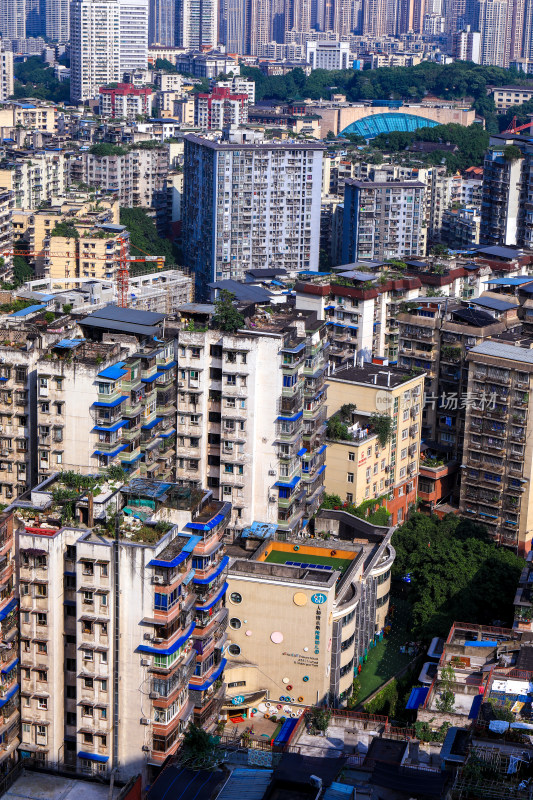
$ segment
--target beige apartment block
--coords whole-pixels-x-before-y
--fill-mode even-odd
[[[328,413],[329,417],[346,404],[354,404],[356,408],[350,428],[352,441],[328,442],[326,453],[326,492],[340,495],[342,500],[356,503],[385,496],[387,509],[391,514],[390,524],[401,524],[416,501],[421,438],[424,374],[408,377],[392,367],[367,363],[359,367],[348,367],[337,371],[328,377]],[[392,417],[391,437],[383,447],[370,428],[371,415],[375,413]]]
[[[469,365],[468,392],[471,400],[466,409],[465,437],[463,455],[460,508],[462,514],[485,525],[490,535],[499,543],[509,547],[524,556],[530,551],[533,533],[533,496],[531,490],[533,466],[532,428],[533,350],[492,341],[485,341],[470,350],[467,359]]]
[[[388,609],[391,567],[396,553],[390,543],[391,529],[375,527],[342,511],[324,513],[316,518],[316,529],[329,537],[327,541],[301,538],[254,540],[254,530],[250,531],[242,546],[229,547],[228,593],[227,604],[229,613],[227,682],[229,698],[242,696],[241,703],[227,703],[228,713],[238,713],[263,701],[268,703],[267,713],[295,717],[302,707],[319,704],[334,706],[344,705],[351,694],[353,678],[370,642],[382,633]],[[345,533],[338,539],[341,528]]]
[[[58,107],[54,105],[50,105],[15,102],[10,101],[1,107],[0,112],[0,127],[13,128],[19,126],[27,130],[38,130],[53,134],[57,132]]]
[[[66,190],[68,175],[67,162],[63,153],[55,150],[32,153],[4,159],[0,163],[0,187],[12,191],[14,196],[14,204],[16,209],[27,210],[35,209],[44,202],[51,202],[54,196],[61,196]],[[0,108],[0,116],[4,113]]]

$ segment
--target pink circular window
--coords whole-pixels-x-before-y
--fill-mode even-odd
[[[272,633],[270,638],[272,642],[278,644],[283,642],[283,635],[280,631],[276,631]]]

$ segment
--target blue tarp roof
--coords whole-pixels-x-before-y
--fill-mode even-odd
[[[108,367],[102,371],[98,373],[98,377],[113,380],[117,380],[123,377],[127,372],[127,370],[123,368],[126,362],[119,362],[116,364]]]
[[[103,450],[95,450],[92,455],[101,455],[110,457],[114,457],[124,450],[130,445],[124,444],[111,451]]]
[[[164,375],[164,372],[156,372],[151,376],[147,378],[141,378],[142,383],[151,383],[155,381],[158,378]]]
[[[150,422],[146,424],[141,426],[142,430],[150,430],[155,427],[158,423],[162,421],[163,417],[156,417],[155,419]]]
[[[166,364],[157,364],[157,369],[160,370],[169,370],[173,367],[177,365],[177,361],[174,360]]]
[[[109,427],[101,426],[97,426],[99,425],[93,427],[92,431],[111,432],[115,432],[124,426],[128,426],[128,420],[122,420]]]
[[[12,697],[18,692],[19,688],[19,684],[17,682],[12,688],[1,700],[0,698],[0,708],[7,704]]]
[[[54,348],[58,348],[71,349],[78,346],[84,342],[85,342],[85,339],[63,339],[54,345]]]
[[[121,404],[125,401],[129,399],[129,395],[125,396],[122,396],[115,400],[111,402],[106,402],[98,401],[93,403],[93,407],[114,408]]]
[[[194,549],[194,548],[203,538],[199,536],[190,536],[189,540],[181,550],[179,554],[170,560],[165,560],[161,558],[152,559],[148,564],[148,566],[155,566],[165,568],[173,568],[186,560],[186,559]]]
[[[206,585],[213,581],[217,577],[222,573],[227,566],[229,562],[229,557],[225,556],[221,561],[219,566],[215,573],[213,573],[210,577],[206,578],[198,579],[200,578],[194,580],[194,584],[201,585]]]
[[[411,692],[406,705],[406,709],[411,710],[415,710],[424,703],[427,697],[429,691],[429,687],[415,687]]]
[[[274,486],[278,487],[294,489],[297,484],[300,480],[300,476],[296,476],[291,480],[293,481],[287,482],[279,481],[274,484]]]
[[[18,605],[18,601],[15,597],[0,611],[0,621],[4,620]]]
[[[83,751],[78,751],[78,757],[84,759],[100,763],[105,763],[109,760],[109,756],[103,756],[95,753]]]
[[[274,536],[277,530],[277,523],[268,523],[253,521],[251,526],[243,530],[242,535],[243,538],[247,538],[250,536],[264,539],[269,538]]]
[[[480,707],[483,701],[483,695],[479,694],[474,697],[472,703],[468,718],[471,719],[477,719]]]
[[[511,303],[502,299],[502,300],[496,298],[480,297],[469,301],[473,305],[479,306],[499,311],[507,311],[518,307],[516,303]]]
[[[518,286],[524,283],[528,283],[533,281],[533,278],[529,276],[515,276],[517,277],[501,278],[490,279],[487,283],[492,285],[505,286]]]
[[[137,652],[147,653],[149,654],[163,656],[173,655],[190,637],[196,625],[194,620],[188,629],[188,630],[171,645],[167,648],[163,649],[146,645],[141,645],[137,647]]]
[[[295,415],[289,417],[281,416],[276,417],[277,421],[285,421],[292,422],[296,421],[303,416],[303,412],[299,410]]]
[[[225,582],[218,593],[215,596],[207,605],[201,606],[196,606],[196,611],[209,611],[220,599],[224,595],[227,590],[228,586],[228,582]]]
[[[41,304],[37,305],[32,305],[28,307],[15,312],[14,312],[8,316],[12,317],[24,317],[41,310],[46,308],[46,304]]]
[[[15,658],[15,660],[6,666],[1,669],[1,674],[6,674],[10,672],[13,668],[17,666],[19,662],[19,658]]]
[[[185,527],[194,530],[208,531],[213,529],[217,525],[222,522],[226,515],[226,512],[224,512],[216,515],[213,519],[206,523],[198,523],[190,522],[185,525]]]
[[[200,685],[195,685],[189,682],[189,690],[199,691],[203,691],[209,688],[215,681],[220,675],[223,671],[227,663],[227,659],[223,658],[220,664],[217,669],[211,676],[207,681]]]

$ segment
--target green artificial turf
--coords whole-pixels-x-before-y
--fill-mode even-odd
[[[400,646],[405,645],[407,641],[412,640],[409,630],[409,607],[405,600],[397,597],[391,597],[391,602],[396,608],[391,631],[376,647],[369,649],[367,662],[363,664],[361,673],[357,676],[361,684],[361,691],[358,698],[359,703],[363,701],[416,657],[414,655],[400,653]]]
[[[298,562],[307,564],[328,565],[343,572],[351,565],[352,561],[348,559],[343,559],[326,556],[321,556],[308,554],[304,554],[299,552],[289,552],[272,550],[265,560],[266,562],[284,564],[288,561]]]

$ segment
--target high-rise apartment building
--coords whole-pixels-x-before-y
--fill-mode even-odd
[[[0,516],[0,661],[1,665],[0,678],[0,727],[1,733],[0,770],[3,775],[9,772],[15,765],[18,759],[17,749],[21,740],[20,690],[19,676],[19,666],[18,585],[15,561],[15,542],[13,528],[13,513],[3,512]]]
[[[163,762],[176,751],[190,719],[207,728],[217,719],[225,687],[222,682],[224,637],[226,625],[223,534],[231,511],[229,504],[214,502],[210,492],[145,479],[123,482],[110,471],[83,478],[72,472],[58,473],[34,489],[29,498],[14,505],[19,552],[22,724],[21,754],[94,776],[124,780],[141,773],[145,782],[151,782]]]
[[[148,39],[149,46],[156,45],[160,45],[166,47],[175,47],[176,43],[176,0],[150,0],[149,11],[149,16]]]
[[[0,188],[12,191],[14,198],[14,205],[15,209],[33,210],[43,203],[51,202],[53,197],[59,197],[63,195],[67,184],[68,174],[67,162],[63,153],[55,150],[33,151],[30,159],[26,154],[7,158],[0,162]]]
[[[529,207],[533,193],[530,187],[530,175],[533,170],[533,144],[528,135],[509,135],[504,133],[491,136],[489,149],[485,155],[483,178],[480,237],[483,244],[529,246],[533,241],[533,213]],[[511,159],[505,158],[505,148],[510,145],[519,148],[523,158]]]
[[[362,33],[367,35],[379,37],[387,34],[387,4],[386,0],[365,0],[363,7],[363,18]]]
[[[69,42],[70,36],[70,5],[68,0],[44,0],[44,18],[45,28],[44,33],[47,38],[54,42],[65,44]]]
[[[216,47],[218,30],[218,5],[217,0],[176,0],[177,12],[177,38],[176,45],[191,50],[211,49]]]
[[[198,297],[207,297],[207,285],[210,281],[228,278],[241,280],[248,269],[255,268],[282,267],[288,270],[316,270],[318,266],[318,252],[320,228],[321,181],[323,144],[311,142],[276,143],[254,139],[255,134],[247,132],[227,142],[218,142],[191,135],[185,137],[183,230],[184,252],[188,265],[195,274]]]
[[[215,86],[210,93],[197,93],[195,97],[195,126],[207,130],[221,130],[232,126],[237,127],[244,125],[248,122],[248,95],[233,93],[230,88]]]
[[[231,502],[234,510],[231,526],[235,535],[257,519],[274,525],[283,530],[297,532],[319,506],[323,490],[327,347],[326,325],[311,312],[291,312],[286,309],[270,316],[258,313],[249,328],[232,334],[213,329],[200,334],[185,329],[177,331],[178,351],[178,409],[177,482],[195,480],[199,486],[205,483],[219,499]]]
[[[0,102],[4,102],[13,94],[14,89],[13,53],[9,50],[6,50],[0,45]]]
[[[124,71],[134,69],[145,69],[147,65],[148,43],[148,0],[74,0],[71,7],[71,97],[74,102],[83,101],[97,97],[99,88],[113,82],[121,82]]]
[[[426,244],[425,200],[425,184],[415,181],[401,181],[381,182],[361,181],[349,179],[345,181],[342,259],[343,263],[352,263],[362,259],[372,260],[379,259],[401,259],[407,256],[425,256]]]
[[[477,0],[474,4],[474,19],[472,20],[473,28],[480,32],[480,64],[507,67],[509,63],[511,40],[512,14],[512,0]]]
[[[120,346],[106,343],[77,341],[67,348],[60,342],[51,348],[52,360],[39,363],[37,379],[38,474],[41,481],[57,470],[65,469],[87,474],[112,466],[122,466],[130,476],[164,480],[171,477],[175,450],[175,367],[173,342],[162,342],[159,346],[141,345],[121,350]],[[104,321],[98,311],[81,322],[90,331]],[[161,315],[148,312],[137,312],[152,320],[159,320]]]
[[[25,28],[26,12],[26,0],[0,0],[0,34],[3,39],[7,40],[21,38],[25,38],[26,34]]]
[[[477,399],[467,407],[466,418],[460,508],[464,516],[481,522],[496,541],[524,555],[530,551],[533,523],[531,516],[531,484],[533,461],[529,442],[531,437],[533,384],[533,352],[527,349],[493,341],[487,341],[470,350],[467,359],[469,364],[468,385],[469,396]]]

